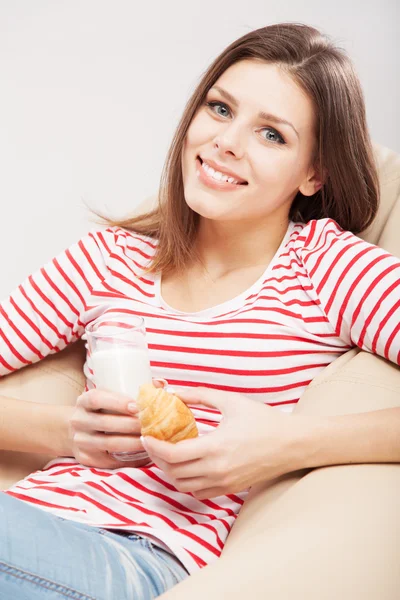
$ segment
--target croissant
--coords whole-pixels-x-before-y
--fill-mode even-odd
[[[138,417],[141,424],[141,434],[144,436],[148,435],[166,441],[176,443],[182,440],[197,437],[198,433],[196,422],[193,414],[186,404],[175,395],[166,391],[161,388],[156,388],[151,384],[145,384],[139,387],[139,393],[136,399],[136,403],[139,410]]]

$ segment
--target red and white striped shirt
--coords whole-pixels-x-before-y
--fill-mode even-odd
[[[142,272],[154,255],[156,241],[116,227],[92,231],[31,276],[0,304],[0,375],[4,375],[62,349],[82,336],[86,325],[104,312],[132,313],[144,317],[153,377],[164,377],[171,385],[207,387],[239,392],[289,414],[312,379],[341,354],[355,346],[380,355],[393,362],[400,363],[400,261],[385,251],[343,230],[330,218],[302,224],[291,222],[279,249],[261,277],[245,292],[217,306],[191,314],[178,311],[168,306],[160,296],[160,277]],[[73,459],[63,458],[52,461],[44,468],[12,486],[7,493],[64,517],[101,527],[129,531],[149,537],[153,542],[174,553],[191,573],[217,559],[249,490],[205,500],[195,499],[191,494],[178,492],[166,475],[154,464],[141,468],[97,469],[83,466]],[[201,436],[218,426],[221,415],[218,410],[192,405]],[[89,355],[84,368],[88,389],[94,387]]]

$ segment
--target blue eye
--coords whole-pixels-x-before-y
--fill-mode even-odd
[[[230,109],[225,103],[217,101],[210,101],[205,103],[206,106],[210,108],[212,112],[214,112],[217,116],[226,117],[227,115],[216,111],[215,108],[219,107],[223,108],[228,113],[230,113]],[[261,131],[268,131],[272,132],[275,137],[276,141],[273,139],[264,138],[266,142],[277,143],[284,145],[286,142],[279,132],[275,129],[271,127],[264,127]]]
[[[209,101],[211,102],[206,102],[206,106],[210,107],[212,110],[214,112],[220,116],[225,116],[227,115],[222,115],[214,110],[215,107],[220,106],[224,108],[226,110],[230,112],[229,109],[225,103],[214,101]]]
[[[286,144],[285,140],[282,137],[274,128],[270,127],[265,127],[267,128],[263,128],[263,131],[268,131],[272,132],[274,136],[276,136],[281,144]],[[274,140],[265,138],[267,139],[267,141],[273,142]]]

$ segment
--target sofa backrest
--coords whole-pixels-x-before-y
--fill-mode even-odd
[[[359,236],[367,241],[378,245],[398,257],[400,257],[400,237],[398,233],[400,226],[400,155],[392,150],[378,144],[374,144],[375,157],[378,165],[379,173],[381,201],[377,216],[371,226]]]

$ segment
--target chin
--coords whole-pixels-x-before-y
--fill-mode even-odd
[[[201,217],[206,219],[215,220],[223,219],[225,215],[219,210],[212,198],[199,198],[197,194],[197,200],[191,199],[190,194],[188,199],[185,194],[185,199],[187,206]]]

